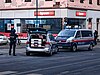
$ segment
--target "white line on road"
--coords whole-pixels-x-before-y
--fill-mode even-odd
[[[99,66],[100,68],[100,65],[94,65],[96,66],[86,67],[81,69],[73,70],[75,71],[70,71],[72,73],[83,71],[89,69],[89,70],[94,69],[96,69],[94,68]],[[69,71],[63,71],[65,72],[62,72],[58,75],[60,75],[64,74],[69,73]]]
[[[94,61],[92,62],[100,60],[100,58],[98,59],[94,59],[93,61],[93,59],[85,61],[78,62],[69,64],[67,64],[56,66],[44,68],[37,69],[28,71],[17,73],[17,75],[25,74],[28,73],[33,72],[31,73],[38,71],[47,70],[48,69],[59,68],[60,67],[73,65],[84,63],[89,62],[90,62]],[[66,72],[67,72],[67,71],[66,70]]]

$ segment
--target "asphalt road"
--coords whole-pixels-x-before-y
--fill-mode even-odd
[[[85,49],[80,50],[76,52],[71,52],[67,50],[64,50],[57,53],[59,54],[55,54],[52,56],[47,56],[43,54],[39,55],[40,54],[28,56],[25,55],[25,45],[23,44],[19,46],[17,46],[16,51],[16,55],[18,56],[11,56],[13,55],[9,56],[8,53],[9,47],[8,45],[4,46],[0,46],[0,54],[1,52],[0,59],[0,75],[100,75],[100,42],[94,49],[93,51],[88,51]]]

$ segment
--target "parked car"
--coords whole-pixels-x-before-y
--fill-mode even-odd
[[[51,55],[54,53],[57,53],[58,48],[57,50],[57,44],[56,44],[54,36],[50,33],[47,32],[46,29],[36,28],[31,28],[33,29],[29,29],[28,33],[28,37],[27,41],[26,45],[27,43],[26,48],[26,54],[27,56],[31,54],[29,53],[38,53],[43,52],[48,54]]]
[[[61,30],[57,36],[56,39],[59,50],[61,48],[70,48],[71,51],[77,51],[77,49],[81,48],[85,47],[83,48],[88,48],[88,50],[92,50],[95,44],[94,43],[94,37],[93,32],[89,29],[63,29],[65,30]]]
[[[9,41],[7,37],[5,35],[1,34],[0,35],[0,45],[3,44],[7,44]]]

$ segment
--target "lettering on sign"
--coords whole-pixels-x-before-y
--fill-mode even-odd
[[[34,16],[55,16],[55,11],[38,11],[38,14],[35,13],[37,12],[34,12]]]
[[[78,11],[76,12],[76,16],[81,16],[86,17],[86,12],[82,12]]]

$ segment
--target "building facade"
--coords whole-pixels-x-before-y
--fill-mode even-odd
[[[37,25],[53,32],[53,33],[57,33],[62,29],[66,27],[67,25],[70,26],[75,27],[73,26],[78,26],[82,28],[92,29],[93,31],[97,29],[100,36],[100,4],[100,0],[37,0],[39,1],[33,0],[0,0],[0,32],[10,32],[12,27],[14,27],[16,29],[17,33],[26,33],[28,28],[36,27],[36,25]],[[36,7],[38,7],[38,13],[36,8]],[[37,1],[38,3],[38,4],[36,3]],[[37,19],[38,16],[38,21]]]

